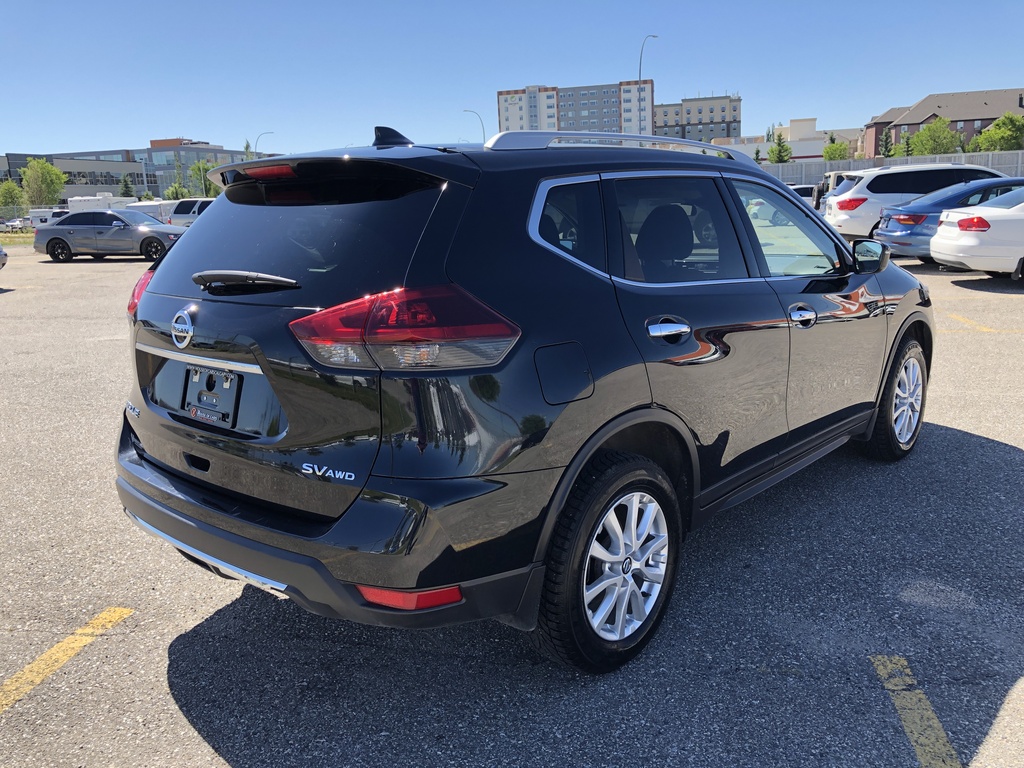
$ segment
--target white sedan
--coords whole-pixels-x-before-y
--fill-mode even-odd
[[[938,264],[981,271],[994,276],[1012,276],[1019,279],[1024,262],[1024,187],[992,199],[980,205],[944,211],[940,216],[940,224],[930,242],[931,256]]]

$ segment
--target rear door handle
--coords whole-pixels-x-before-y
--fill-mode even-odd
[[[684,323],[668,322],[647,325],[648,335],[652,338],[663,338],[673,336],[680,336],[689,334],[691,330],[690,326]]]

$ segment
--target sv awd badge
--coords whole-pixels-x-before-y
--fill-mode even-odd
[[[314,475],[320,477],[350,481],[354,481],[355,477],[354,473],[346,471],[334,470],[328,467],[310,463],[303,463],[301,470],[304,474]]]

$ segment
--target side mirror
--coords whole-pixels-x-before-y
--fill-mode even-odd
[[[853,241],[853,271],[857,274],[873,274],[884,270],[890,259],[890,249],[887,245],[871,239],[863,239]]]
[[[122,229],[128,227],[128,224],[121,220],[115,220],[112,225],[116,228]]]

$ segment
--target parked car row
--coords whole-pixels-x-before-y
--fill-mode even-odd
[[[984,271],[992,275],[1019,277],[1024,255],[1022,231],[1017,229],[1017,219],[1024,220],[1024,208],[1015,193],[1024,188],[1024,177],[1012,178],[990,168],[952,163],[874,168],[842,173],[835,188],[824,201],[824,218],[846,238],[871,237],[887,245],[894,256],[912,256],[924,262]]]

